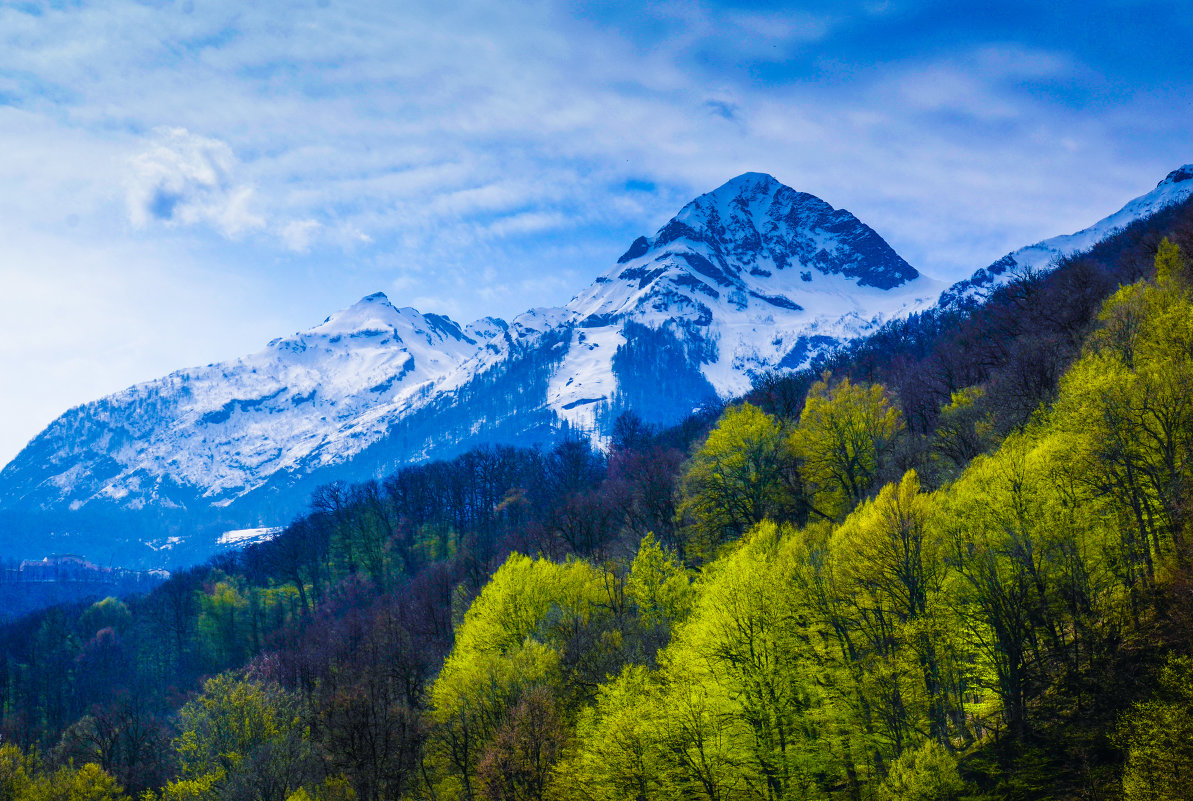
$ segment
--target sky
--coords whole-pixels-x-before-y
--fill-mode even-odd
[[[253,353],[273,338],[307,328],[367,294],[383,290],[396,305],[447,314],[462,322],[566,302],[611,265],[637,235],[652,233],[690,200],[744,171],[760,171],[849,210],[880,233],[911,265],[939,279],[958,279],[1018,246],[1085,227],[1150,189],[1172,169],[1192,161],[1193,15],[1173,2],[986,2],[875,0],[794,3],[676,2],[650,3],[295,0],[288,2],[0,2],[0,465],[67,408],[178,369]]]

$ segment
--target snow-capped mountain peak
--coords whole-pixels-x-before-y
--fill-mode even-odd
[[[1193,164],[1186,164],[1169,173],[1166,178],[1157,184],[1157,190],[1166,186],[1171,186],[1188,181],[1193,180]]]
[[[658,234],[652,244],[656,250],[680,239],[705,243],[729,264],[749,272],[783,270],[797,266],[824,274],[839,274],[853,279],[859,285],[888,289],[914,279],[919,274],[892,250],[875,232],[846,210],[838,210],[814,195],[792,189],[765,173],[745,173],[689,203]]]
[[[468,324],[463,331],[465,337],[479,343],[483,343],[501,335],[508,330],[509,326],[505,321],[499,318],[486,316]]]
[[[394,307],[384,292],[378,292],[366,296],[350,306],[328,316],[320,325],[313,328],[309,333],[330,335],[361,331],[391,329],[403,315],[403,311]]]
[[[429,313],[425,315],[412,307],[395,307],[384,293],[378,292],[369,295],[352,305],[329,316],[323,323],[295,337],[308,339],[323,338],[331,342],[339,342],[341,337],[362,338],[391,337],[393,342],[416,347],[447,348],[455,350],[450,343],[463,342],[473,346],[476,340],[447,316]],[[483,336],[500,322],[490,317],[476,324],[475,332]]]
[[[563,371],[569,380],[554,383],[548,401],[560,416],[577,426],[593,429],[595,410],[626,390],[625,381],[613,381],[615,357],[626,344],[624,326],[634,324],[670,338],[716,393],[723,396],[744,391],[758,373],[777,366],[798,367],[820,353],[886,320],[927,305],[940,289],[899,257],[879,235],[847,211],[837,209],[813,195],[796,191],[764,173],[746,173],[691,201],[651,237],[639,237],[611,269],[567,305],[579,325]]]
[[[770,278],[772,272],[798,271],[801,284],[809,283],[818,275],[844,277],[857,286],[890,289],[916,279],[919,275],[878,234],[845,209],[837,209],[815,195],[795,190],[765,173],[746,173],[689,203],[656,237],[656,246],[672,238],[671,231],[681,225],[699,231],[699,240],[707,245],[721,261],[755,277]]]
[[[71,410],[48,427],[3,472],[9,501],[31,492],[52,494],[76,510],[96,502],[182,503],[162,496],[162,481],[173,487],[190,487],[218,506],[255,489],[275,474],[344,460],[385,434],[388,414],[397,414],[480,349],[479,338],[501,330],[502,322],[489,317],[471,326],[472,337],[447,317],[394,306],[383,293],[375,293],[334,314],[311,329],[271,341],[263,350],[233,361],[180,371]],[[30,484],[21,478],[40,458],[53,474],[47,481]]]

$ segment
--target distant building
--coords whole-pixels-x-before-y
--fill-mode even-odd
[[[94,584],[137,585],[143,583],[157,584],[169,578],[169,572],[164,570],[137,571],[99,566],[76,554],[55,554],[39,560],[23,560],[16,569],[4,570],[3,581],[10,582],[64,583],[71,582],[85,582]]]
[[[46,557],[40,561],[26,560],[19,565],[20,581],[47,581],[51,582],[72,581],[115,581],[117,577],[113,569],[100,567],[75,554],[59,554]]]

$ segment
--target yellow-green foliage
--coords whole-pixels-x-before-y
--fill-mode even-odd
[[[983,388],[976,386],[962,389],[952,393],[950,403],[941,409],[934,446],[936,450],[959,467],[963,467],[972,459],[994,444],[993,422],[988,413],[984,412],[979,402],[985,395]]]
[[[801,798],[834,771],[833,757],[825,743],[813,742],[825,715],[815,675],[815,660],[804,628],[792,618],[799,610],[799,594],[792,592],[791,572],[804,551],[799,533],[764,522],[748,533],[731,552],[706,568],[695,588],[697,601],[687,620],[677,627],[673,642],[660,654],[658,671],[630,667],[600,690],[595,704],[580,717],[576,745],[557,771],[557,797],[682,799],[691,798]]]
[[[582,712],[576,727],[576,741],[580,744],[561,763],[556,770],[553,797],[560,799],[587,798],[597,801],[620,801],[624,799],[651,799],[660,797],[668,762],[663,748],[662,693],[655,677],[642,666],[630,666],[600,687],[594,704]]]
[[[676,756],[674,789],[682,795],[700,792],[700,788],[718,787],[729,796],[745,797],[751,792],[775,793],[779,798],[807,787],[813,774],[825,768],[818,749],[811,746],[816,726],[811,710],[817,700],[807,643],[791,617],[798,612],[798,596],[790,591],[795,531],[765,521],[747,534],[730,554],[707,568],[697,585],[697,601],[692,614],[660,658],[667,694],[664,701],[670,752]]]
[[[936,503],[921,491],[917,474],[910,470],[899,483],[885,486],[876,498],[859,506],[832,534],[825,560],[825,620],[846,643],[844,671],[853,677],[858,698],[874,699],[892,711],[872,725],[883,750],[898,754],[923,731],[942,741],[953,734],[949,721],[960,717],[963,689],[969,683],[965,665],[971,661],[965,648],[949,634],[953,624],[945,596],[947,573],[945,546],[935,523]]]
[[[830,387],[826,379],[813,385],[809,391],[798,426],[791,436],[791,446],[802,462],[804,476],[813,487],[814,507],[822,516],[837,519],[844,516],[868,489],[882,455],[895,435],[902,427],[901,417],[897,409],[891,405],[881,384],[855,385],[846,378]]]
[[[23,798],[29,787],[33,770],[32,760],[15,745],[9,744],[0,745],[0,798],[9,799]]]
[[[941,560],[941,543],[928,526],[931,504],[930,499],[921,493],[918,475],[910,470],[899,483],[886,485],[872,501],[864,502],[834,531],[830,545],[837,579],[845,584],[854,604],[862,611],[871,611],[883,617],[891,624],[905,624],[926,615],[930,604],[939,592],[943,567]]]
[[[217,571],[218,578],[204,591],[199,591],[198,597],[200,609],[197,625],[200,643],[204,654],[216,665],[225,665],[237,663],[248,645],[245,631],[247,627],[249,604],[244,591],[244,580],[237,576],[227,576]]]
[[[687,570],[661,547],[653,535],[648,533],[642,540],[637,554],[632,564],[626,587],[626,594],[635,602],[644,625],[651,626],[681,622],[687,617],[691,607],[693,592]]]
[[[934,741],[928,741],[919,747],[905,751],[892,766],[886,778],[878,788],[877,801],[953,801],[968,789],[967,783],[961,778],[956,757],[943,746]]]
[[[1093,493],[1110,499],[1121,535],[1118,545],[1129,583],[1152,583],[1173,561],[1188,562],[1189,475],[1193,474],[1193,304],[1187,294],[1162,281],[1159,286],[1140,284],[1122,289],[1108,301],[1102,315],[1104,327],[1092,340],[1090,349],[1063,379],[1053,426],[1068,435],[1074,468],[1073,475]]]
[[[1193,657],[1172,658],[1162,671],[1160,696],[1136,705],[1123,723],[1121,736],[1127,751],[1127,761],[1123,778],[1124,801],[1182,801],[1189,798],[1193,774]]]
[[[265,801],[285,801],[286,796],[303,785],[312,771],[313,757],[305,717],[297,697],[275,684],[222,674],[206,681],[202,694],[185,705],[179,713],[179,734],[173,744],[180,763],[181,778],[166,788],[167,799],[213,799],[231,797],[259,798]]]
[[[293,584],[265,587],[252,586],[240,574],[229,575],[218,569],[212,571],[209,581],[195,593],[199,613],[196,622],[198,647],[207,667],[213,672],[242,664],[249,655],[263,649],[260,634],[263,629],[277,630],[288,619],[299,615],[302,603],[298,588]]]
[[[506,654],[518,648],[533,635],[544,643],[562,635],[559,629],[586,622],[596,605],[608,599],[603,571],[582,560],[571,560],[562,564],[543,559],[535,559],[515,553],[496,572],[469,609],[457,634],[452,657],[458,660],[485,653]]]
[[[220,771],[213,771],[195,778],[178,780],[170,782],[162,791],[162,801],[211,801],[221,798],[220,785],[224,777]]]
[[[435,725],[432,753],[439,778],[437,793],[446,797],[472,797],[476,770],[481,756],[505,721],[506,714],[527,692],[538,687],[548,687],[558,693],[563,677],[559,654],[565,643],[588,623],[594,613],[609,606],[611,584],[605,572],[581,560],[571,560],[562,564],[543,559],[534,559],[515,553],[498,570],[473,603],[456,634],[455,645],[431,691],[432,719]]]
[[[1174,288],[1188,288],[1188,276],[1189,265],[1177,245],[1171,242],[1168,238],[1164,238],[1159,244],[1155,259],[1156,277],[1159,285]]]
[[[1021,733],[1026,725],[1028,664],[1039,664],[1042,647],[1055,651],[1058,659],[1074,658],[1069,645],[1080,630],[1093,637],[1122,623],[1121,589],[1111,572],[1115,562],[1110,551],[1115,531],[1102,499],[1073,477],[1080,466],[1071,436],[1051,423],[1010,437],[994,455],[977,458],[954,486],[941,493],[936,523],[948,544],[953,577],[950,602],[970,642],[981,655],[974,683],[997,694],[1007,726]]]
[[[68,767],[60,769],[44,779],[35,783],[33,792],[27,797],[28,801],[124,801],[128,797],[112,777],[95,764],[86,764],[76,769]]]
[[[64,767],[52,772],[39,771],[37,761],[34,757],[24,754],[16,745],[0,745],[0,798],[4,801],[128,801],[128,797],[112,777],[95,764],[87,763],[78,768]]]
[[[94,633],[105,628],[111,628],[118,632],[123,632],[132,621],[132,615],[127,604],[120,600],[113,597],[109,597],[95,603],[85,611],[80,618],[80,625],[85,632]]]
[[[710,558],[724,541],[741,535],[753,525],[781,510],[786,503],[789,493],[783,479],[791,460],[787,452],[787,444],[778,420],[753,405],[746,403],[726,409],[715,427],[687,465],[682,481],[679,517],[691,533],[683,558],[693,555]]]
[[[338,777],[330,777],[315,788],[309,791],[305,788],[300,788],[289,796],[285,801],[356,801],[357,795],[349,783],[345,779]]]

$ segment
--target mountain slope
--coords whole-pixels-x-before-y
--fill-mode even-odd
[[[39,487],[48,502],[63,501],[79,507],[92,498],[127,501],[130,508],[154,502],[169,505],[183,503],[183,497],[171,497],[170,484],[194,488],[200,496],[222,504],[273,472],[346,460],[382,428],[385,416],[408,407],[419,392],[443,377],[504,328],[500,321],[486,320],[465,329],[440,315],[422,315],[412,308],[395,309],[384,295],[375,293],[309,331],[272,341],[263,351],[231,362],[177,372],[69,411],[40,434],[3,472],[6,493]]]
[[[1152,191],[1130,201],[1115,213],[1076,233],[1053,237],[1009,253],[987,267],[979,269],[968,278],[954,284],[943,292],[940,299],[940,306],[969,305],[978,303],[997,287],[1006,283],[1022,272],[1048,270],[1059,258],[1071,256],[1084,251],[1135,221],[1146,218],[1165,208],[1181,202],[1193,196],[1193,164],[1187,164],[1169,173]]]

